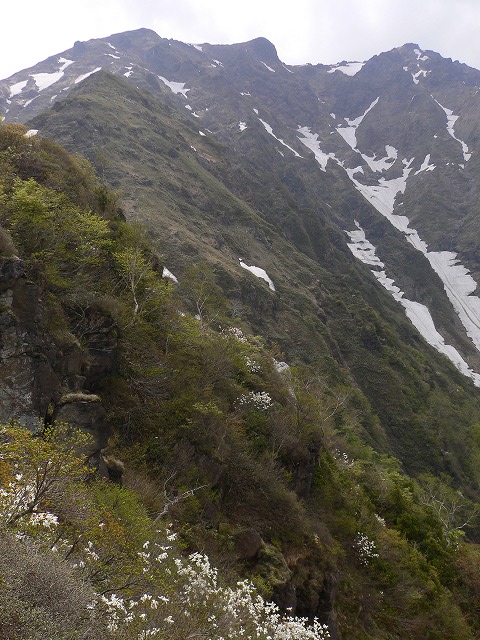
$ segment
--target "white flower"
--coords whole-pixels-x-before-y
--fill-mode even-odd
[[[248,371],[252,373],[256,373],[260,371],[261,369],[260,365],[254,360],[247,356],[245,356],[245,360],[247,367]]]
[[[358,532],[354,542],[354,547],[357,550],[361,563],[365,565],[365,566],[369,564],[372,559],[379,557],[379,555],[376,551],[376,546],[373,540],[372,540],[365,534]]]
[[[261,410],[266,410],[270,408],[272,404],[272,399],[270,395],[266,392],[256,392],[250,391],[247,395],[243,394],[238,398],[237,403],[241,406],[251,406],[254,408]]]

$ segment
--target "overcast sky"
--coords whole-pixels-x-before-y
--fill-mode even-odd
[[[480,0],[294,0],[129,0],[9,0],[0,10],[0,79],[5,78],[50,56],[70,48],[76,40],[87,40],[141,27],[151,28],[161,36],[193,43],[229,43],[246,41],[262,35],[275,43],[280,58],[288,64],[316,63],[321,62],[327,64],[347,60],[363,61],[379,53],[409,42],[416,42],[423,49],[430,49],[480,69]]]

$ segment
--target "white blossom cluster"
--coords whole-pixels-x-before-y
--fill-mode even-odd
[[[122,638],[127,630],[135,631],[139,639],[171,636],[180,637],[182,632],[187,634],[191,628],[201,637],[217,640],[240,638],[255,640],[326,640],[330,637],[327,628],[316,620],[311,624],[304,618],[284,617],[275,604],[266,602],[256,591],[253,585],[247,581],[238,582],[233,588],[219,586],[217,570],[211,565],[207,556],[195,552],[185,559],[175,556],[170,546],[163,546],[162,562],[169,576],[170,596],[156,596],[146,593],[136,599],[124,599],[116,594],[100,596],[96,606],[102,607],[109,617],[109,630],[115,637]],[[150,551],[140,553],[147,572],[152,570],[151,564],[159,561],[159,555]],[[164,557],[166,549],[168,558]]]
[[[385,519],[377,514],[374,514],[376,519],[377,519],[378,523],[383,527],[387,526],[386,525],[386,523]]]
[[[249,406],[256,409],[264,411],[270,408],[272,404],[272,399],[270,395],[266,392],[257,392],[251,391],[247,394],[244,394],[239,397],[237,401],[239,406]]]
[[[338,448],[334,452],[335,457],[341,467],[345,468],[349,468],[353,466],[355,461],[354,460],[349,458],[347,454],[345,452],[341,452]]]
[[[246,343],[248,342],[247,338],[241,329],[237,327],[227,327],[229,328],[223,330],[224,335],[229,335],[233,337],[241,343]]]
[[[58,517],[52,513],[46,512],[37,512],[30,515],[30,523],[34,525],[49,528],[56,527],[58,524]]]
[[[252,373],[256,373],[260,372],[261,368],[259,364],[254,360],[248,356],[245,356],[245,360],[248,371]]]
[[[365,566],[369,565],[372,559],[380,557],[376,550],[376,546],[373,540],[370,539],[366,534],[358,532],[355,539],[354,543],[354,547],[357,551],[359,556],[360,562]]]
[[[34,486],[23,478],[23,474],[16,474],[14,480],[4,487],[0,489],[0,523],[7,524],[20,513],[27,509],[29,505],[33,503],[35,495]]]
[[[306,619],[284,616],[275,604],[265,601],[250,582],[243,581],[230,588],[219,583],[217,568],[212,567],[207,556],[195,552],[184,559],[175,545],[176,534],[169,528],[159,534],[161,542],[146,541],[136,553],[136,587],[122,595],[108,590],[107,583],[102,581],[101,592],[86,606],[92,616],[107,620],[108,634],[104,640],[141,640],[152,638],[178,640],[190,637],[201,637],[213,640],[325,640],[330,637],[327,628],[316,620],[311,623]],[[102,555],[101,538],[90,540],[79,537],[74,544],[62,537],[62,527],[56,516],[42,509],[28,513],[28,505],[33,497],[33,489],[24,476],[18,474],[10,484],[0,490],[0,514],[5,508],[9,514],[23,512],[23,522],[41,527],[41,535],[51,551],[63,554],[75,569],[84,573],[87,579],[102,570],[108,560]],[[272,403],[269,394],[251,392],[245,401],[267,409]],[[100,533],[105,526],[104,521],[97,524]],[[28,530],[20,535],[28,535]]]

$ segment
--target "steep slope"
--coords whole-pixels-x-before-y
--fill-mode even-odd
[[[478,527],[475,520],[479,471],[478,434],[480,407],[474,381],[475,349],[445,291],[445,274],[431,270],[436,257],[442,265],[448,258],[423,246],[426,227],[417,233],[396,217],[396,193],[415,191],[414,180],[435,173],[421,143],[400,130],[393,146],[385,119],[385,152],[365,139],[388,91],[391,57],[398,63],[399,51],[377,57],[386,68],[382,88],[379,68],[365,85],[362,78],[377,61],[339,68],[286,68],[266,40],[228,47],[171,44],[144,30],[107,39],[119,56],[121,45],[150,64],[133,79],[97,70],[28,124],[38,135],[7,125],[3,130],[0,214],[26,255],[30,274],[51,304],[52,338],[62,341],[62,354],[36,334],[29,336],[27,355],[36,365],[43,358],[59,365],[63,387],[103,398],[116,449],[124,455],[154,515],[170,508],[190,548],[204,547],[239,574],[249,575],[284,608],[326,621],[337,638],[471,638],[477,631]],[[102,248],[100,264],[86,274],[75,250],[79,211],[51,192],[64,190],[109,220],[109,245]],[[149,241],[121,222],[112,195],[93,179],[93,195],[61,165],[71,166],[58,148],[51,177],[52,150],[46,134],[91,157],[103,178],[121,192],[125,217],[145,223]],[[46,407],[45,394],[35,397],[26,418],[70,419],[60,388]],[[24,333],[21,295],[7,278],[3,283],[4,319]],[[455,124],[452,137],[449,116],[444,109],[444,156],[453,143],[467,164],[475,161],[474,144],[466,150]],[[97,338],[115,337],[115,359],[105,362]],[[409,45],[401,50],[401,62],[411,58],[414,70],[426,54]],[[83,47],[82,60],[98,66],[96,44]],[[2,327],[2,359],[8,359],[9,326]],[[332,127],[330,112],[334,105],[344,121]],[[413,71],[405,95],[423,79]],[[48,243],[50,221],[61,242]],[[37,214],[45,209],[63,214],[45,219]],[[87,237],[83,258],[95,258]],[[458,350],[447,349],[438,327]],[[48,194],[30,182],[31,177],[49,189]],[[438,350],[457,360],[457,369]],[[73,361],[62,359],[71,346]],[[465,521],[468,543],[461,543]]]
[[[463,447],[445,445],[453,439],[447,422],[440,432],[432,425],[431,399],[446,383],[445,372],[457,388],[460,383],[468,395],[475,395],[470,383],[422,341],[397,304],[355,260],[347,246],[347,235],[329,219],[330,206],[335,213],[350,203],[350,216],[368,215],[370,209],[341,171],[332,178],[323,174],[316,162],[294,157],[294,161],[303,162],[304,171],[296,172],[278,156],[277,143],[259,122],[259,133],[242,132],[250,138],[251,151],[246,161],[241,159],[235,149],[223,146],[210,135],[199,135],[186,116],[160,104],[153,96],[132,88],[125,80],[97,72],[54,109],[33,120],[31,125],[97,160],[99,146],[105,158],[103,169],[112,184],[129,194],[125,201],[129,218],[144,221],[163,254],[167,267],[181,280],[192,262],[206,261],[214,267],[218,281],[231,300],[231,313],[247,321],[253,330],[279,345],[288,360],[313,361],[327,380],[349,379],[363,390],[381,422],[373,421],[361,435],[381,450],[395,452],[410,469],[445,469],[456,474],[470,473],[468,459]],[[264,269],[276,291],[240,265]],[[457,449],[453,462],[440,451]],[[258,135],[264,135],[263,144],[258,146]]]
[[[479,300],[474,294],[477,274],[476,235],[476,107],[479,72],[411,45],[377,56],[366,63],[288,68],[279,60],[274,46],[263,38],[237,45],[190,45],[160,38],[153,32],[144,29],[77,44],[73,48],[3,82],[3,107],[8,119],[24,121],[77,86],[85,77],[102,69],[124,76],[137,87],[148,88],[179,113],[184,113],[201,134],[212,134],[241,156],[241,165],[250,164],[249,172],[272,170],[301,206],[314,209],[333,199],[325,194],[329,181],[318,177],[321,172],[335,177],[331,191],[338,194],[346,189],[337,183],[342,172],[364,199],[372,203],[375,211],[339,201],[329,216],[348,234],[360,228],[377,249],[382,265],[379,280],[401,303],[424,339],[450,358],[461,371],[479,381],[469,367],[479,368]],[[386,217],[392,228],[379,224],[378,215]],[[311,150],[318,166],[313,170],[312,157]]]
[[[207,268],[186,269],[177,288],[155,249],[135,228],[123,222],[114,195],[98,180],[87,163],[44,138],[29,135],[25,126],[0,124],[0,247],[2,299],[0,365],[15,365],[28,376],[2,377],[10,404],[2,404],[0,479],[0,543],[9,560],[0,570],[1,630],[14,640],[53,636],[62,638],[97,637],[132,640],[141,633],[182,639],[198,630],[266,640],[273,635],[320,640],[327,635],[312,619],[328,624],[330,636],[341,639],[398,637],[467,640],[479,629],[475,576],[479,571],[475,495],[470,486],[428,474],[409,479],[396,459],[376,452],[363,441],[381,431],[367,400],[331,357],[290,368],[257,337],[241,330]],[[460,482],[475,478],[478,469],[477,428],[468,429],[469,421],[478,423],[480,411],[463,387],[427,367],[418,351],[405,349],[392,331],[357,299],[357,324],[369,313],[370,327],[361,322],[362,337],[372,349],[375,327],[384,341],[373,349],[389,356],[380,373],[388,380],[394,367],[410,366],[410,381],[423,387],[398,400],[404,414],[431,406],[435,414],[421,413],[427,427],[432,418],[447,450],[440,465]],[[335,304],[326,331],[347,320],[347,307],[327,293],[335,288],[327,270],[321,268],[326,301]],[[436,460],[426,454],[423,425],[412,420],[404,426],[424,458],[416,461],[432,468]],[[138,493],[94,477],[85,467],[84,453],[98,454],[94,464],[118,484],[125,466],[124,483]],[[250,583],[235,581],[249,577],[264,596],[303,621],[280,617]],[[110,446],[126,465],[104,450],[106,427],[113,431]],[[30,424],[37,418],[36,434],[11,421],[14,416]],[[353,323],[350,348],[364,358]],[[99,78],[112,97],[117,79]],[[203,553],[207,550],[223,570],[217,573]],[[266,281],[256,293],[276,296]],[[452,422],[464,425],[465,432],[453,434]],[[98,436],[93,452],[85,433]],[[292,311],[280,302],[277,312],[285,316]],[[291,328],[300,331],[303,323],[290,318]],[[44,393],[32,393],[41,377]],[[461,540],[465,521],[468,525],[468,541]],[[305,302],[303,324],[311,325]],[[172,527],[182,536],[177,549]],[[32,362],[45,366],[32,375]],[[408,378],[399,373],[397,382],[407,384]],[[352,360],[351,372],[356,374],[359,362]],[[472,497],[459,496],[459,486]],[[345,270],[342,285],[350,283]]]

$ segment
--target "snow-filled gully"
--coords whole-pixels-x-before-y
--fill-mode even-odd
[[[432,268],[442,281],[446,294],[475,348],[480,352],[480,298],[471,294],[476,290],[477,284],[470,274],[467,268],[460,264],[455,253],[447,251],[429,251],[427,244],[410,225],[409,218],[394,213],[396,195],[405,193],[408,178],[413,169],[414,158],[402,160],[403,170],[401,177],[388,180],[384,177],[379,178],[377,184],[364,185],[357,177],[364,172],[361,165],[352,169],[345,167],[344,163],[332,153],[326,154],[321,150],[318,135],[311,132],[310,128],[298,126],[298,131],[303,137],[298,139],[314,152],[316,160],[324,172],[329,159],[333,160],[343,167],[355,187],[375,208],[384,217],[405,236],[406,240],[426,257]],[[409,318],[426,340],[437,349],[449,357],[462,372],[472,378],[477,386],[480,386],[480,375],[472,371],[455,348],[445,344],[442,338],[435,328],[428,309],[418,303],[406,300],[398,288],[394,286],[396,299],[403,305]],[[378,97],[359,118],[347,121],[348,127],[337,127],[336,130],[355,152],[357,152],[373,171],[382,172],[397,161],[397,150],[389,146],[385,147],[387,155],[385,159],[366,158],[356,146],[356,130],[370,110],[374,108],[378,102]],[[470,158],[466,144],[454,136],[453,125],[458,117],[436,101],[444,111],[447,117],[447,129],[450,135],[461,144],[465,162]],[[372,256],[375,262],[375,249],[372,245],[362,252],[351,236],[352,242],[350,246],[354,255],[365,262],[365,256]],[[426,155],[422,165],[415,175],[423,171],[432,171],[436,166],[430,163],[430,155]],[[394,283],[382,272],[372,271],[378,280],[393,293],[393,289],[386,286],[387,282]],[[385,276],[382,282],[381,273]],[[358,233],[363,232],[359,227]],[[367,242],[363,235],[363,242]]]
[[[459,317],[468,335],[479,352],[480,350],[480,298],[470,295],[475,291],[477,284],[464,266],[458,263],[455,253],[446,251],[433,252],[429,251],[427,243],[421,239],[417,231],[409,226],[409,219],[405,216],[395,215],[393,211],[395,198],[398,193],[404,193],[411,162],[404,160],[404,170],[403,177],[388,181],[382,178],[378,186],[363,185],[353,176],[359,171],[347,169],[347,173],[355,186],[374,207],[397,229],[403,233],[407,241],[416,249],[423,253],[428,260],[432,268],[442,280],[446,294]]]
[[[376,255],[376,249],[367,239],[361,226],[355,221],[357,229],[346,232],[352,242],[347,244],[354,256],[361,260],[364,264],[369,265],[373,274],[380,283],[403,307],[407,316],[425,340],[438,351],[448,357],[461,373],[471,378],[476,386],[480,388],[480,375],[471,369],[455,347],[445,343],[443,336],[436,330],[434,322],[429,310],[425,305],[405,298],[403,292],[394,284],[394,280],[388,277],[384,269],[385,266]]]

